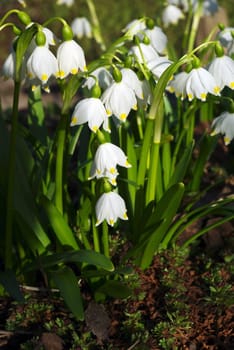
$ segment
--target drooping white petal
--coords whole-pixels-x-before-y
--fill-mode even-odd
[[[115,115],[119,120],[124,121],[125,121],[131,109],[136,109],[137,107],[137,102],[136,97],[134,91],[130,88],[122,81],[120,82],[113,82],[104,92],[101,97],[101,99],[103,102],[107,111],[108,115]]]
[[[112,184],[117,185],[115,180],[118,174],[117,165],[127,168],[132,167],[127,160],[127,157],[120,147],[108,142],[107,143],[101,144],[98,148],[95,155],[92,165],[90,173],[90,179],[95,178],[107,177]]]
[[[224,112],[219,115],[221,116],[216,117],[213,121],[211,126],[213,130],[212,135],[217,135],[215,134],[221,133],[223,136],[224,134],[224,141],[226,145],[228,145],[234,137],[234,113]]]
[[[97,227],[100,223],[101,224],[105,219],[110,226],[114,226],[114,225],[118,218],[123,219],[121,220],[126,220],[128,219],[127,214],[125,203],[122,197],[118,194],[114,192],[110,192],[106,193],[103,193],[97,202],[95,208],[97,220],[96,225]]]
[[[220,87],[221,91],[225,86],[227,86],[232,89],[234,89],[234,61],[231,57],[224,55],[220,57],[215,57],[210,64],[208,68],[208,70],[214,77]]]
[[[154,26],[153,29],[146,29],[145,32],[146,36],[150,39],[150,43],[157,52],[157,53],[162,54],[164,51],[166,47],[167,43],[168,40],[166,35],[159,26]]]
[[[137,75],[132,69],[128,68],[123,68],[122,70],[121,68],[122,80],[123,82],[134,91],[136,95],[139,99],[143,99],[144,95],[143,96],[143,91],[142,86],[139,79]]]
[[[181,9],[176,6],[172,4],[169,4],[163,11],[162,16],[162,20],[165,27],[168,27],[170,24],[175,25],[177,24],[179,20],[184,18],[184,15]]]
[[[96,77],[98,81],[99,86],[103,89],[105,89],[113,82],[113,78],[110,72],[104,67],[100,67],[91,72],[90,76],[86,79],[84,85],[83,83],[82,87],[86,87],[90,90],[95,84],[96,81],[95,78]]]
[[[157,80],[159,79],[162,74],[172,63],[167,57],[158,57],[148,62],[147,65],[149,69],[154,75]]]
[[[84,71],[86,70],[86,63],[83,48],[73,40],[68,40],[64,42],[58,47],[57,53],[57,57],[59,69],[59,77],[62,79],[66,77],[70,74],[77,74],[79,70]]]
[[[134,46],[130,48],[130,51],[139,63],[146,63],[157,58],[159,56],[157,52],[152,45],[147,45],[143,43],[140,43],[139,46]]]
[[[85,17],[78,17],[74,19],[71,24],[71,28],[73,32],[74,35],[79,39],[84,37],[91,38],[92,36],[92,32],[91,25],[87,18]]]
[[[56,77],[58,70],[58,66],[56,57],[53,54],[46,46],[37,46],[33,51],[29,58],[27,62],[27,67],[28,75],[30,79],[36,78],[40,80],[42,84],[46,84],[48,80],[52,75]]]
[[[86,98],[78,102],[75,107],[72,115],[71,122],[71,126],[84,124],[84,123],[88,122],[88,125],[91,130],[95,132],[98,130],[101,125],[101,124],[105,122],[105,124],[103,124],[105,130],[109,132],[108,124],[106,121],[108,118],[105,108],[101,100],[97,98],[92,97],[90,98]]]

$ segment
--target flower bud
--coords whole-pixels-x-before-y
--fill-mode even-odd
[[[28,25],[32,22],[30,16],[26,13],[23,11],[19,11],[17,14],[17,15],[19,19],[23,24],[27,26]]]
[[[150,40],[148,36],[145,35],[143,39],[143,43],[146,45],[149,45],[150,44]]]
[[[196,56],[194,56],[192,62],[193,69],[194,68],[199,68],[200,66],[200,59]]]
[[[39,30],[36,35],[35,41],[37,46],[44,46],[46,42],[46,37],[43,31],[41,30]]]
[[[101,89],[97,81],[93,87],[92,86],[91,92],[91,96],[95,98],[99,98],[101,94]]]
[[[115,81],[116,82],[120,82],[122,79],[122,74],[119,69],[115,66],[113,66],[113,77]]]
[[[19,36],[21,33],[21,29],[15,25],[13,25],[13,33],[17,36]]]
[[[222,57],[224,54],[224,50],[222,46],[218,41],[215,45],[215,53],[217,57]]]
[[[131,68],[132,66],[133,61],[132,56],[129,55],[125,58],[124,65],[126,68]]]
[[[153,29],[155,25],[155,23],[153,19],[151,18],[147,18],[146,23],[146,27],[149,29]]]
[[[66,25],[63,26],[62,33],[63,38],[65,41],[72,40],[73,38],[73,34],[72,30],[70,26],[66,24]]]
[[[103,185],[103,189],[105,193],[111,192],[112,190],[112,186],[108,180],[106,179],[104,179]]]

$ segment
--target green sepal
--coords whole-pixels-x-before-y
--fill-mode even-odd
[[[73,39],[73,32],[71,28],[68,24],[65,24],[62,29],[62,36],[65,41],[68,41]]]
[[[33,22],[31,20],[31,19],[29,15],[23,11],[19,11],[17,14],[17,15],[19,19],[23,24],[27,26],[28,25]]]

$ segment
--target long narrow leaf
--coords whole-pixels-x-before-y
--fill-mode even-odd
[[[52,271],[51,276],[58,289],[60,290],[61,295],[63,298],[66,304],[73,314],[78,320],[82,320],[84,319],[84,315],[82,299],[79,286],[78,284],[78,280],[74,273],[70,268],[67,267],[63,269],[59,269],[58,271]]]

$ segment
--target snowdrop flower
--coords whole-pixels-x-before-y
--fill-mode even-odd
[[[139,63],[146,63],[159,57],[158,53],[157,52],[153,47],[152,45],[148,45],[143,43],[140,43],[139,46],[134,46],[130,48],[130,53],[132,53],[136,58]]]
[[[84,52],[80,45],[76,43],[72,38],[71,40],[67,40],[62,43],[58,48],[57,53],[57,57],[59,69],[58,77],[62,79],[66,77],[70,74],[77,74],[79,70],[84,71],[86,70],[86,63],[85,59]]]
[[[184,71],[174,75],[173,80],[170,81],[168,88],[169,91],[173,93],[174,92],[177,97],[181,97],[182,101],[185,98],[186,94],[186,81],[188,77],[188,73]]]
[[[94,160],[91,168],[90,175],[90,179],[95,178],[107,177],[109,181],[112,185],[116,185],[116,179],[118,172],[116,167],[117,165],[128,168],[131,167],[124,152],[117,146],[111,143],[104,143],[99,146],[96,152]]]
[[[114,192],[110,191],[111,192],[103,193],[101,196],[98,200],[95,207],[96,215],[97,219],[96,226],[100,225],[105,219],[110,226],[114,226],[114,225],[118,218],[122,219],[123,220],[128,220],[126,206],[124,201],[122,197],[118,194]]]
[[[220,88],[212,75],[205,69],[201,67],[197,68],[193,68],[188,74],[188,76],[185,82],[185,92],[187,96],[189,101],[193,100],[194,96],[195,97],[203,101],[206,101],[207,94],[210,93],[215,95],[218,96],[220,95]]]
[[[67,7],[71,7],[74,3],[74,0],[57,0],[57,4],[59,5],[63,5],[62,4],[69,6]]]
[[[133,20],[127,24],[123,31],[126,32],[128,32],[132,37],[138,33],[142,31],[146,28],[145,21],[142,19],[135,19]]]
[[[150,42],[150,43],[157,52],[158,53],[160,54],[165,50],[167,43],[168,40],[166,35],[162,30],[160,27],[155,26],[151,29],[145,29],[145,31],[144,31],[147,37],[149,38]]]
[[[224,135],[224,139],[225,145],[228,145],[234,137],[234,113],[224,112],[221,115],[214,119],[211,126],[213,130],[214,131],[210,134],[213,135],[220,133]]]
[[[226,27],[225,29],[221,31],[218,35],[218,39],[222,45],[226,48],[229,55],[230,55],[234,53],[234,38],[232,34],[233,33],[234,35],[234,27]]]
[[[107,111],[107,115],[115,115],[120,121],[125,121],[131,109],[137,109],[137,102],[135,94],[133,90],[125,82],[121,81],[119,82],[113,82],[104,92],[101,97]]]
[[[15,75],[15,64],[16,58],[15,51],[12,49],[10,53],[4,62],[2,68],[2,74],[5,79],[10,79],[8,78],[14,79]]]
[[[232,89],[234,89],[234,60],[228,56],[224,55],[223,56],[214,58],[210,64],[208,68],[208,70],[214,77],[220,87],[221,91],[225,86],[227,86]]]
[[[36,78],[40,80],[40,81],[43,85],[47,83],[48,79],[52,76],[56,76],[58,73],[58,66],[56,57],[53,54],[46,46],[37,46],[33,51],[27,61],[27,68],[28,76],[31,80]]]
[[[86,17],[77,17],[72,21],[71,26],[73,33],[78,39],[85,37],[90,38],[92,37],[92,31],[90,23]]]
[[[110,132],[110,130],[108,126],[108,117],[104,106],[101,100],[97,98],[93,97],[89,97],[91,98],[86,98],[82,100],[77,103],[73,112],[71,120],[71,126],[79,125],[83,124],[87,122],[90,129],[94,132],[96,132],[103,123],[103,129],[109,132]]]
[[[147,65],[149,69],[153,74],[156,78],[156,80],[158,80],[162,74],[172,63],[172,61],[171,61],[165,57],[158,57],[148,62]]]
[[[122,77],[122,81],[133,90],[137,98],[142,99],[144,98],[142,85],[137,75],[132,69],[128,68],[122,68],[121,71]]]
[[[169,4],[163,11],[162,15],[162,19],[164,26],[164,27],[168,27],[171,24],[175,25],[177,24],[179,20],[184,18],[184,15],[181,9],[176,6],[172,4],[171,5]]]
[[[95,84],[96,82],[95,77],[97,78],[99,86],[103,89],[105,90],[113,81],[113,78],[110,72],[104,67],[100,67],[91,72],[91,75],[86,79],[84,84],[82,86],[83,88],[86,87],[90,90]]]

